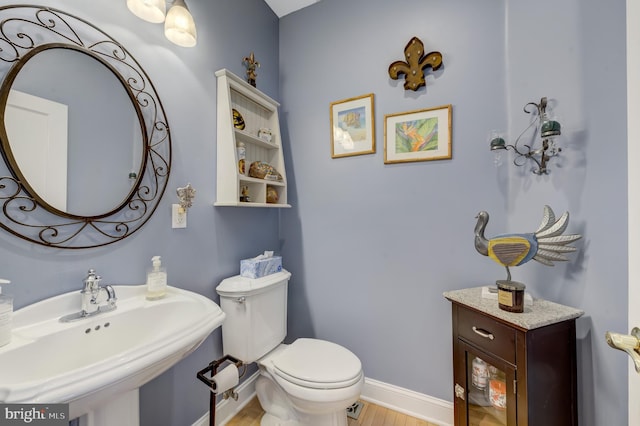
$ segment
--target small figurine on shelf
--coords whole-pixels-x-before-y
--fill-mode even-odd
[[[266,190],[266,202],[269,203],[274,204],[278,202],[279,198],[278,192],[277,192],[276,188],[270,185],[267,185]]]
[[[245,175],[246,173],[245,163],[246,159],[246,148],[244,144],[245,143],[239,142],[237,145],[238,167],[238,171],[241,175]]]
[[[250,188],[246,185],[242,185],[241,188],[240,202],[250,202],[249,189]]]
[[[267,128],[260,128],[258,131],[258,138],[266,142],[271,143],[272,141],[272,133],[271,129]]]
[[[239,111],[234,108],[235,109],[232,109],[234,127],[237,129],[242,130],[246,129],[245,128],[245,124],[244,119]]]
[[[254,178],[282,182],[283,178],[282,176],[274,167],[267,163],[259,161],[255,161],[250,164],[249,170],[249,176]]]
[[[249,56],[243,59],[243,63],[247,69],[246,74],[247,72],[247,81],[251,86],[256,87],[256,77],[257,79],[256,69],[260,67],[260,63],[255,60],[254,52],[251,52]]]

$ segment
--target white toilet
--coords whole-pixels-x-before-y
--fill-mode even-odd
[[[282,343],[286,335],[287,321],[287,288],[291,273],[284,271],[256,279],[235,276],[222,281],[216,290],[220,297],[221,308],[227,315],[222,327],[224,353],[233,356],[246,363],[258,362],[260,375],[256,382],[256,392],[261,405],[266,412],[261,421],[261,425],[297,425],[314,426],[347,425],[346,409],[359,398],[364,382],[364,376],[360,360],[346,348],[324,340],[301,338],[288,345]]]

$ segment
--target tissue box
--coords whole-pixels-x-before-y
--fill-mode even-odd
[[[253,259],[249,259],[241,260],[240,265],[240,275],[249,278],[258,278],[282,271],[282,256],[274,256],[269,258],[257,260]]]

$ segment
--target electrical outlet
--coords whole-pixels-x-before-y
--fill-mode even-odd
[[[172,204],[172,228],[187,228],[187,211],[181,208],[180,204]]]

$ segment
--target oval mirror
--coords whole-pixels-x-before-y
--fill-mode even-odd
[[[127,199],[136,180],[129,177],[132,172],[137,174],[141,168],[142,134],[132,101],[116,76],[105,66],[94,58],[75,50],[56,48],[42,51],[28,60],[20,70],[12,84],[5,112],[4,123],[10,148],[20,174],[42,202],[60,211],[79,216],[98,216],[114,209]]]
[[[171,161],[171,138],[164,109],[149,77],[125,48],[101,30],[84,20],[59,10],[42,6],[0,5],[0,145],[3,159],[0,163],[0,228],[31,242],[51,247],[76,249],[102,246],[119,241],[141,228],[155,211],[167,186]],[[51,134],[61,141],[59,145],[50,146]]]

